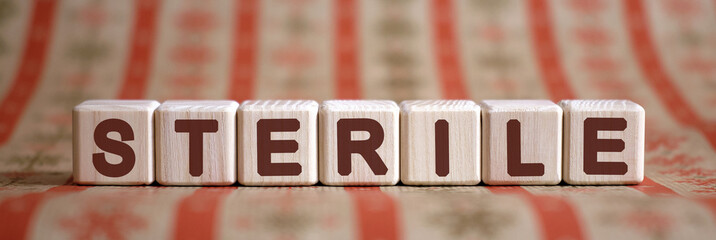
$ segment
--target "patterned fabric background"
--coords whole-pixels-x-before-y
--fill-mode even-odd
[[[716,234],[716,1],[672,0],[647,1],[569,0],[465,0],[397,1],[321,0],[220,1],[0,0],[0,239],[44,238],[71,239],[245,238],[250,239],[403,239],[543,239],[712,239]],[[71,108],[85,99],[138,99],[274,99],[299,98],[319,100],[353,98],[402,100],[407,99],[590,99],[609,98],[630,99],[642,105],[647,111],[646,180],[638,186],[426,187],[393,187],[341,188],[320,186],[287,188],[233,187],[93,187],[72,185]]]

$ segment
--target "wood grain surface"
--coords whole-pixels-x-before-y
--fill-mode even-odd
[[[401,163],[401,183],[408,185],[476,185],[480,182],[481,126],[480,122],[481,116],[480,106],[469,100],[412,100],[401,102]]]
[[[240,104],[234,101],[214,100],[173,100],[164,102],[156,109],[156,135],[156,181],[164,185],[233,185],[236,181],[236,112]],[[195,132],[177,132],[177,121],[194,120],[214,121],[214,129],[196,133],[202,140],[196,145],[190,143],[190,134],[194,136]],[[197,147],[195,151],[199,151],[198,171],[194,171],[190,162],[190,146]]]
[[[318,183],[318,112],[319,104],[311,100],[250,100],[242,103],[238,113],[238,135],[239,139],[238,146],[239,155],[238,164],[238,180],[241,185],[256,186],[260,185],[269,186],[281,186],[312,185]],[[271,164],[265,164],[266,168],[273,168],[273,172],[267,170],[262,173],[258,170],[260,162],[258,158],[259,151],[267,157]],[[293,145],[294,142],[296,147],[281,147],[277,145]],[[263,132],[259,132],[260,125],[259,121],[264,121],[261,127]],[[259,144],[266,145],[260,151]],[[270,123],[268,121],[281,121]],[[259,140],[259,135],[264,136]],[[268,150],[272,148],[277,150]]]
[[[150,184],[154,182],[154,111],[159,105],[158,101],[146,100],[88,100],[76,106],[73,111],[73,171],[74,181],[79,184],[102,185],[133,185]],[[117,148],[104,147],[100,148],[97,143],[98,138],[106,139],[101,142],[120,141],[133,150],[118,156],[113,150],[110,154],[108,150]],[[126,165],[129,171],[121,172],[113,171],[114,166],[104,166],[105,171],[117,174],[108,176],[99,171],[93,159],[98,152],[105,159],[100,161],[110,165]],[[101,124],[112,124],[112,120],[119,120],[113,124],[125,124],[128,128],[120,128],[127,131],[118,132],[116,131],[98,132],[97,128]]]
[[[552,185],[560,183],[562,162],[562,109],[554,103],[548,100],[485,100],[481,102],[482,112],[482,133],[483,137],[482,152],[482,167],[483,181],[490,185]],[[511,157],[516,161],[515,166],[509,163]]]
[[[400,152],[399,137],[399,116],[400,110],[396,102],[383,100],[330,100],[323,102],[319,112],[319,149],[320,153],[319,170],[319,178],[322,183],[328,185],[395,185],[399,180],[399,156]],[[364,155],[350,154],[350,167],[348,173],[339,173],[339,157],[338,130],[339,120],[352,120],[356,119],[379,124],[381,128],[372,133],[382,135],[381,142],[374,151],[379,158],[375,159],[375,165],[369,166]],[[351,141],[364,141],[379,137],[362,130],[347,132]],[[347,122],[346,127],[354,126],[358,129],[365,129],[363,124]],[[383,168],[384,172],[375,172],[379,168]]]
[[[564,180],[570,184],[606,185],[611,184],[637,184],[643,181],[644,175],[645,113],[641,106],[629,100],[564,100],[559,103],[563,108],[565,116],[563,160]],[[592,172],[585,169],[586,154],[590,154],[598,162],[605,162],[609,164],[622,163],[621,165],[608,165],[594,166]],[[585,125],[591,120],[612,120],[590,130],[585,130]],[[593,145],[590,152],[585,153],[588,149],[588,145]],[[607,148],[607,144],[616,146]],[[588,133],[593,136],[584,136]],[[596,126],[596,122],[591,124]]]

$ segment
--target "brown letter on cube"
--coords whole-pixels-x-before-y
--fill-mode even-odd
[[[319,178],[322,183],[328,185],[395,185],[399,180],[399,119],[400,109],[395,102],[380,100],[330,100],[323,102],[319,111],[319,146],[320,157]]]
[[[484,100],[482,104],[483,154],[482,162],[483,180],[487,185],[553,185],[561,183],[563,111],[558,105],[548,100]]]
[[[95,153],[92,155],[93,159],[93,164],[100,174],[110,177],[122,177],[129,173],[134,168],[136,156],[133,149],[128,144],[121,142],[124,141],[130,141],[134,140],[134,133],[132,127],[125,121],[118,119],[108,119],[99,123],[95,129],[94,136],[94,140],[97,147],[105,151],[118,155],[122,157],[122,161],[117,164],[108,163],[105,157],[105,153]],[[121,141],[118,141],[108,138],[107,135],[110,132],[116,132],[120,134]]]
[[[203,171],[203,133],[214,133],[218,131],[218,120],[199,120],[181,119],[175,121],[175,132],[189,133],[189,166],[190,164],[189,172],[191,176],[197,177],[202,175]]]
[[[626,100],[564,100],[559,103],[564,110],[565,116],[563,157],[564,182],[574,185],[636,184],[643,181],[644,173],[644,151],[645,113],[643,108],[636,103]]]
[[[257,122],[257,154],[258,160],[257,171],[260,176],[298,176],[302,171],[300,163],[271,163],[271,153],[294,153],[298,151],[298,143],[294,140],[271,140],[271,132],[295,132],[299,130],[300,126],[300,122],[296,119],[262,119]]]
[[[154,111],[159,106],[158,102],[150,100],[88,100],[76,106],[73,111],[73,178],[75,183],[81,184],[104,185],[137,185],[150,184],[155,181],[154,174]]]
[[[388,170],[383,161],[376,151],[383,144],[384,136],[383,129],[379,122],[372,119],[341,119],[337,122],[338,158],[338,173],[344,176],[348,175],[352,172],[351,161],[351,154],[356,153],[361,155],[365,160],[375,175],[385,175]],[[370,137],[365,140],[351,140],[351,131],[365,131],[369,133]]]
[[[507,165],[507,171],[510,176],[540,176],[544,175],[544,165],[541,163],[521,163],[521,144],[520,140],[521,134],[520,135],[521,123],[516,119],[512,119],[507,122]]]
[[[318,112],[319,104],[311,100],[248,100],[243,102],[238,112],[238,149],[240,149],[238,159],[238,180],[240,184],[250,186],[285,186],[312,185],[318,183]]]
[[[155,139],[157,152],[156,157],[156,181],[163,185],[199,185],[203,186],[220,185],[232,185],[236,180],[236,113],[239,105],[236,101],[218,100],[169,100],[161,104],[156,111],[156,130]]]
[[[584,122],[584,171],[586,174],[605,175],[623,175],[627,173],[628,167],[626,163],[622,162],[598,162],[598,152],[620,152],[624,150],[625,144],[623,140],[619,139],[598,139],[597,135],[598,131],[622,131],[626,129],[627,123],[624,118],[587,118]]]
[[[477,185],[480,181],[480,157],[481,127],[480,106],[473,101],[467,100],[406,100],[401,103],[401,157],[401,183],[408,185]]]
[[[435,171],[438,176],[443,177],[447,176],[449,173],[449,132],[449,124],[445,119],[441,119],[435,122]]]

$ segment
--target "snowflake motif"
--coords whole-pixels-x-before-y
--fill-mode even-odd
[[[622,67],[621,63],[607,55],[606,56],[599,54],[601,55],[586,56],[582,58],[581,63],[583,67],[588,71],[599,74],[600,73],[610,73],[615,72]]]
[[[626,93],[630,92],[632,88],[632,86],[625,82],[617,79],[611,78],[602,78],[598,79],[589,79],[591,80],[594,87],[603,91],[600,92],[606,92],[615,91],[615,89],[620,89],[616,92]],[[623,96],[626,94],[617,94]]]
[[[658,239],[658,236],[664,236],[672,227],[674,223],[670,216],[660,212],[648,210],[634,210],[628,212],[621,216],[621,220],[624,224],[632,229],[643,232],[644,233],[649,234]]]
[[[90,239],[105,238],[115,240],[126,239],[129,232],[146,228],[147,223],[144,219],[131,213],[129,210],[121,207],[111,207],[102,209],[95,208],[86,210],[78,216],[74,216],[63,219],[59,222],[60,226],[68,231],[74,239]]]
[[[309,49],[297,44],[291,44],[279,48],[273,51],[271,58],[273,62],[279,65],[284,66],[288,68],[292,71],[295,71],[299,69],[304,69],[310,66],[314,65],[315,59],[314,53]]]
[[[580,26],[582,27],[577,27],[573,29],[575,39],[583,45],[586,45],[592,47],[596,47],[605,46],[612,43],[612,38],[607,30],[601,27],[591,26]]]
[[[170,79],[171,83],[175,86],[180,86],[181,88],[186,90],[186,92],[195,93],[194,89],[200,88],[205,83],[204,79],[200,76],[188,74],[186,75],[177,75]]]
[[[212,61],[214,57],[209,47],[204,45],[197,45],[190,43],[174,46],[170,51],[170,57],[172,61],[181,64],[194,65],[198,65],[206,63]]]
[[[680,145],[686,141],[686,136],[676,136],[661,132],[651,127],[647,127],[648,129],[647,131],[648,135],[646,139],[645,148],[646,152],[652,152],[662,148],[669,151],[673,151],[679,149]],[[646,125],[649,126],[649,124]]]
[[[703,13],[703,6],[701,6],[700,2],[692,0],[670,0],[662,2],[662,6],[667,13],[673,17],[680,18],[680,20],[685,21],[692,19],[699,15]]]
[[[77,16],[80,22],[92,28],[100,28],[106,23],[109,18],[107,10],[101,5],[100,6],[101,2],[95,2],[79,9]]]
[[[74,88],[79,88],[88,87],[93,81],[92,75],[88,72],[75,72],[71,73],[68,73],[66,77],[64,78],[67,85],[71,86]]]
[[[673,169],[661,171],[662,174],[673,175],[680,177],[700,177],[711,176],[716,174],[716,170],[710,169],[695,168],[692,168],[688,169]]]
[[[710,76],[716,72],[716,60],[708,59],[704,57],[699,55],[698,53],[694,53],[682,59],[680,64],[682,69],[695,73],[699,74],[703,76]]]
[[[213,13],[209,11],[205,10],[199,10],[193,7],[190,7],[182,11],[175,20],[176,26],[181,29],[188,32],[199,33],[204,33],[213,29],[217,25],[216,20]]]
[[[318,227],[324,230],[330,230],[334,229],[341,224],[338,217],[331,213],[321,214],[317,214],[313,211],[307,211],[305,207],[299,207],[305,205],[320,205],[326,203],[322,200],[314,196],[308,196],[304,195],[298,196],[287,190],[284,194],[277,195],[271,192],[267,192],[261,193],[252,198],[247,200],[249,203],[270,206],[266,208],[260,208],[260,214],[256,215],[249,215],[241,214],[236,217],[234,223],[235,228],[240,230],[265,229],[276,234],[278,239],[293,239],[304,234],[309,230]]]
[[[442,229],[449,234],[449,238],[457,239],[462,238],[470,238],[475,236],[479,236],[487,238],[494,238],[499,237],[505,226],[512,225],[514,221],[513,217],[503,210],[500,210],[491,205],[492,202],[481,198],[457,197],[454,194],[453,197],[444,196],[438,198],[442,202],[447,203],[429,217],[428,225],[435,226]]]
[[[512,79],[508,78],[503,78],[501,79],[497,79],[496,81],[492,82],[492,89],[502,93],[507,93],[515,91],[518,89],[519,85],[517,82]]]
[[[479,29],[479,33],[478,36],[492,43],[498,43],[502,42],[506,39],[506,35],[505,31],[502,27],[502,26],[495,24],[490,24]]]
[[[573,1],[569,1],[568,7],[569,6],[574,10],[581,13],[582,14],[595,14],[598,12],[603,11],[606,7],[606,2],[602,0],[571,0]]]
[[[695,164],[703,161],[703,158],[699,156],[690,156],[686,154],[679,154],[672,157],[658,156],[651,158],[647,163],[651,165],[656,165],[666,167],[670,167],[679,166],[683,168],[686,167],[691,166]]]
[[[684,178],[675,182],[688,184],[698,188],[691,191],[695,193],[716,193],[716,178],[712,177],[716,175],[716,169],[705,169],[698,167],[693,168],[683,169],[674,169],[661,171],[662,174],[673,175]],[[703,160],[699,157],[697,158],[679,157],[680,155],[672,159],[662,160],[669,164],[692,164]]]
[[[697,177],[693,178],[684,180],[679,180],[676,182],[683,183],[687,183],[700,188],[696,190],[691,191],[697,193],[716,193],[716,178]]]

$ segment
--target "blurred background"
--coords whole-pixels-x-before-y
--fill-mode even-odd
[[[247,1],[149,0],[123,1],[99,0],[0,0],[0,235],[4,238],[226,238],[235,237],[289,239],[300,238],[563,238],[708,239],[716,235],[716,0],[525,0],[386,0],[291,0]],[[239,101],[250,99],[389,99],[397,101],[409,99],[577,99],[629,99],[642,105],[647,111],[646,180],[639,186],[466,187],[262,188],[81,187],[72,185],[72,107],[88,99],[231,99]]]

